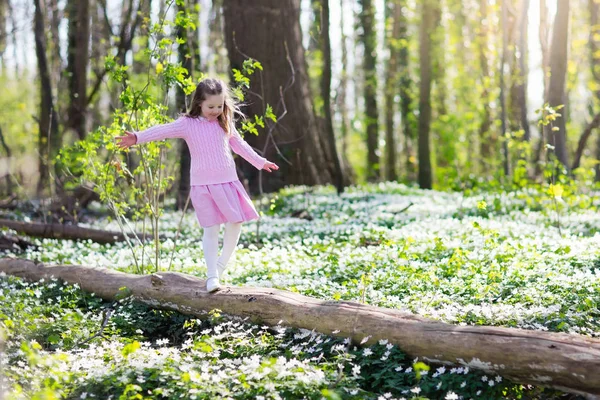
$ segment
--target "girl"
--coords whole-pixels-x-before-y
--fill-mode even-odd
[[[235,103],[226,84],[218,79],[206,78],[198,84],[193,98],[190,111],[173,122],[153,127],[141,132],[125,132],[125,136],[117,136],[117,145],[124,149],[136,144],[169,138],[183,138],[186,142],[191,153],[190,190],[191,199],[198,220],[204,231],[202,243],[207,267],[207,290],[212,293],[220,288],[219,282],[236,247],[240,236],[242,222],[258,219],[259,216],[238,177],[230,148],[249,162],[259,170],[263,169],[269,172],[280,169],[277,165],[258,155],[241,137],[235,127],[233,119],[235,113],[243,115]],[[222,254],[218,257],[218,238],[221,224],[225,224]]]

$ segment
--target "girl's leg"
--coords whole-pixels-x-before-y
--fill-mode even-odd
[[[224,233],[223,245],[220,257],[218,259],[218,267],[219,277],[221,277],[231,257],[234,253],[240,237],[242,222],[238,223],[226,223]]]
[[[219,288],[217,265],[218,249],[218,240],[220,229],[220,225],[217,224],[209,227],[205,227],[204,230],[202,243],[207,269],[207,288],[209,291],[213,291]]]

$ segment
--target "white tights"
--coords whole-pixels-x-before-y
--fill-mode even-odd
[[[227,265],[236,248],[240,235],[242,223],[225,223],[223,243],[220,257],[218,254],[218,242],[220,229],[221,225],[219,224],[204,228],[203,239],[202,243],[207,267],[207,278],[218,277],[217,264]]]

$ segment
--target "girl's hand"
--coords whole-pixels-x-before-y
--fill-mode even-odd
[[[271,172],[274,170],[278,170],[279,168],[276,164],[269,161],[268,161],[264,164],[263,169],[269,172]]]
[[[116,137],[118,146],[123,149],[126,149],[136,144],[137,143],[137,139],[136,135],[130,132],[126,131],[125,132],[125,136],[118,136]]]

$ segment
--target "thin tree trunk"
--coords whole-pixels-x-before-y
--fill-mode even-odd
[[[528,74],[529,74],[527,57],[528,55],[528,49],[527,40],[528,38],[527,31],[530,0],[522,0],[522,7],[520,17],[518,50],[519,52],[519,70],[518,83],[517,87],[520,113],[521,127],[524,131],[523,140],[528,142],[530,139],[530,128],[528,119],[527,102],[527,96]]]
[[[193,63],[194,73],[190,70],[190,74],[192,74],[196,77],[198,77],[202,71],[201,64],[202,60],[201,59],[200,45],[199,36],[199,31],[198,27],[194,31],[190,33],[189,44],[190,42],[190,54],[193,59],[192,65]],[[193,13],[198,20],[200,11],[201,4],[201,0],[191,0],[190,7],[193,7]]]
[[[542,56],[542,66],[544,90],[543,94],[544,101],[547,101],[548,96],[550,72],[549,39],[548,9],[546,5],[546,0],[539,0],[540,4],[540,8],[539,12],[540,16],[539,29],[538,33]],[[540,131],[540,139],[534,153],[535,176],[539,176],[541,172],[541,157],[545,144],[549,139],[546,134],[546,130],[542,128]]]
[[[542,56],[542,66],[544,89],[544,99],[547,99],[548,95],[550,72],[550,65],[549,34],[550,30],[548,20],[548,9],[546,4],[546,0],[539,0],[540,8],[539,12],[540,18],[538,35],[539,33],[539,40]]]
[[[412,85],[409,67],[409,52],[408,21],[405,13],[400,12],[398,24],[399,55],[398,53],[400,87],[399,89],[401,106],[400,104],[402,125],[402,129],[404,137],[404,146],[406,173],[406,180],[411,181],[416,180],[416,172],[413,150],[413,141],[415,137],[415,130],[413,129],[412,98],[411,93]],[[406,0],[402,0],[398,2],[398,6],[401,10],[408,6]]]
[[[69,78],[69,97],[70,101],[68,115],[69,127],[75,130],[80,140],[84,139],[87,133],[86,122],[87,104],[87,72],[89,56],[90,21],[89,4],[89,0],[68,0],[69,13],[68,46],[68,61],[67,70]]]
[[[119,242],[125,240],[125,236],[120,232],[108,231],[82,227],[74,225],[68,225],[56,223],[51,223],[47,224],[34,222],[28,223],[12,220],[0,219],[0,227],[12,229],[17,232],[28,236],[46,238],[72,240],[90,240],[93,242],[102,244]],[[137,235],[138,239],[145,236],[143,233],[127,234],[128,237],[133,238]]]
[[[402,12],[400,1],[394,0],[386,0],[386,10],[389,10],[389,14],[386,19],[386,27],[391,22],[391,31],[386,33],[386,42],[390,54],[386,69],[385,110],[386,134],[386,160],[385,175],[387,180],[392,181],[396,181],[398,177],[396,170],[397,159],[396,130],[395,124],[396,106],[395,98],[398,91],[399,84],[398,73],[399,45],[398,40],[400,33],[401,16]]]
[[[224,2],[229,0],[212,0],[212,4],[210,26],[210,45],[213,55],[213,61],[214,59],[213,67],[216,74],[228,75],[228,68],[227,57],[223,50],[227,48],[224,43],[225,40],[223,30],[223,12]]]
[[[5,178],[6,184],[6,197],[10,196],[13,192],[13,180],[11,176],[12,168],[12,153],[5,140],[3,132],[0,126],[0,144],[4,151],[6,155],[7,165],[7,170]]]
[[[431,104],[431,87],[432,71],[431,48],[432,40],[431,35],[434,29],[433,23],[435,16],[435,5],[434,0],[424,0],[422,4],[422,20],[420,26],[420,33],[419,38],[420,42],[419,51],[420,75],[419,121],[418,154],[419,171],[418,178],[419,186],[424,189],[432,189],[432,173],[429,136],[430,134],[430,123],[432,111]]]
[[[19,61],[18,52],[19,47],[18,42],[17,35],[18,29],[14,10],[11,1],[7,0],[6,4],[8,13],[8,19],[11,25],[11,30],[10,35],[12,40],[13,50],[13,57],[15,65],[15,77],[19,78],[21,74],[21,69]]]
[[[122,9],[120,30],[118,36],[117,52],[115,58],[121,65],[125,65],[125,56],[132,47],[132,43],[136,30],[145,16],[140,10],[145,0],[139,3],[135,12],[133,12],[133,0],[129,0],[129,3],[122,3]],[[106,68],[97,78],[92,86],[89,96],[88,94],[86,104],[91,104],[95,97],[98,93],[106,73]],[[113,31],[108,20],[107,8],[105,0],[98,0],[101,2],[108,30],[111,32]],[[164,14],[164,2],[160,2],[160,15]],[[133,20],[131,15],[134,15]]]
[[[51,156],[58,148],[52,148],[48,143],[53,144],[58,136],[57,122],[58,120],[53,102],[51,78],[46,55],[46,31],[44,25],[44,17],[42,8],[39,0],[34,0],[35,11],[34,12],[34,32],[37,61],[40,83],[40,97],[41,101],[39,123],[39,139],[38,143],[39,161],[39,179],[37,188],[37,192],[41,195],[44,189],[48,187],[49,183],[49,160]]]
[[[348,90],[349,86],[348,81],[348,48],[347,43],[348,37],[345,32],[344,25],[344,12],[340,13],[341,35],[341,50],[342,54],[341,59],[342,67],[340,79],[340,84],[337,94],[337,106],[339,110],[341,119],[340,134],[341,132],[341,153],[342,163],[345,171],[344,176],[346,180],[346,184],[351,184],[354,179],[354,175],[352,167],[348,159],[348,141],[351,130],[351,126],[348,109],[347,98]],[[344,0],[340,0],[340,9],[344,11]]]
[[[190,177],[191,155],[186,141],[180,141],[179,156],[180,161],[179,176],[179,182],[176,203],[176,208],[179,210],[184,209],[190,192]],[[188,30],[180,27],[177,35],[183,42],[179,44],[178,51],[179,60],[187,71],[189,76],[193,76],[194,68],[194,59],[191,44],[191,37],[195,31],[188,32]],[[179,112],[187,112],[186,95],[182,88],[178,86],[176,97],[176,106]],[[178,12],[188,13],[188,6],[184,3],[177,3]]]
[[[578,142],[578,146],[575,154],[573,164],[571,168],[573,171],[580,166],[581,157],[582,157],[587,141],[591,135],[594,130],[600,128],[600,114],[599,112],[585,128]]]
[[[0,74],[3,74],[5,71],[5,56],[4,56],[7,45],[7,36],[6,32],[7,28],[7,23],[6,25],[8,15],[7,14],[7,2],[10,0],[0,0]]]
[[[508,22],[508,11],[506,2],[507,0],[501,0],[502,30],[502,53],[499,71],[500,85],[500,96],[501,118],[501,130],[503,149],[503,166],[504,176],[508,177],[510,174],[510,166],[507,137],[507,114],[505,74],[505,68],[508,49],[508,35],[509,31]]]
[[[550,77],[548,95],[546,102],[552,107],[556,107],[565,104],[565,85],[567,69],[568,35],[569,7],[569,0],[559,0],[552,36],[552,43],[550,63]],[[564,110],[560,110],[560,115],[552,125],[545,126],[547,141],[554,147],[554,151],[558,160],[569,170],[566,142],[566,120],[564,114]],[[553,127],[558,127],[557,131],[552,130]]]
[[[364,51],[363,60],[363,71],[365,75],[364,97],[365,101],[365,115],[367,151],[367,181],[378,181],[380,178],[380,161],[378,153],[379,131],[378,117],[377,98],[376,48],[375,15],[374,7],[371,0],[359,0],[361,7],[361,11],[359,15],[363,33],[361,37]]]
[[[309,70],[310,88],[313,94],[316,114],[320,118],[324,116],[322,87],[324,63],[323,54],[324,47],[322,34],[323,28],[322,23],[323,15],[322,2],[327,0],[310,0],[311,15],[312,19],[310,23],[309,31],[308,44],[306,54],[307,61]]]
[[[337,149],[333,123],[331,104],[331,72],[332,68],[331,59],[331,47],[329,31],[330,27],[330,23],[329,0],[322,0],[322,18],[321,39],[323,58],[323,63],[321,85],[321,95],[323,99],[323,104],[325,123],[326,135],[328,142],[328,146],[331,150],[331,160],[335,174],[335,184],[338,195],[344,191],[344,176],[339,155]]]
[[[150,23],[141,23],[136,36],[137,38],[136,43],[132,43],[132,47],[135,47],[132,52],[137,55],[133,57],[132,68],[135,74],[141,74],[147,71],[148,65],[147,56],[140,57],[142,52],[149,47]],[[139,11],[143,18],[150,18],[152,13],[152,0],[140,0]],[[161,0],[161,4],[165,2]]]
[[[600,3],[594,0],[588,0],[588,7],[590,19],[590,26],[592,27],[589,38],[590,62],[590,70],[593,81],[600,82],[600,13]],[[595,150],[596,159],[600,161],[600,133],[597,137],[596,149]],[[600,183],[600,164],[595,164],[595,181]],[[594,93],[595,102],[600,102],[600,87]]]
[[[479,28],[477,36],[477,49],[479,58],[481,73],[481,79],[483,90],[481,96],[483,102],[482,107],[481,123],[479,129],[481,168],[481,173],[486,173],[488,170],[486,163],[492,156],[492,150],[495,146],[495,139],[490,129],[492,127],[490,102],[489,93],[489,81],[490,75],[487,52],[488,44],[488,26],[490,19],[487,6],[488,0],[480,0],[480,18],[482,22]]]
[[[58,0],[49,0],[49,11],[51,15],[49,20],[50,24],[50,35],[51,39],[50,58],[50,62],[52,69],[51,80],[57,83],[57,88],[61,88],[60,83],[62,75],[63,64],[61,54],[59,30],[60,23],[63,17],[62,13],[59,7]],[[60,90],[56,91],[60,93]]]
[[[458,326],[430,320],[404,311],[382,308],[346,301],[326,301],[272,288],[246,287],[229,287],[214,294],[206,292],[206,280],[180,273],[164,272],[147,275],[128,274],[111,269],[74,265],[47,266],[27,260],[5,258],[0,260],[0,272],[33,281],[55,277],[69,284],[77,284],[84,291],[93,293],[106,301],[114,301],[125,287],[136,300],[163,309],[174,310],[200,318],[206,318],[209,310],[218,309],[227,314],[249,319],[253,322],[275,326],[284,321],[286,326],[306,329],[350,339],[355,346],[374,344],[385,339],[410,356],[445,364],[460,365],[484,371],[489,374],[498,374],[522,383],[551,387],[592,398],[600,394],[600,340],[586,336],[511,328],[480,326]]]

